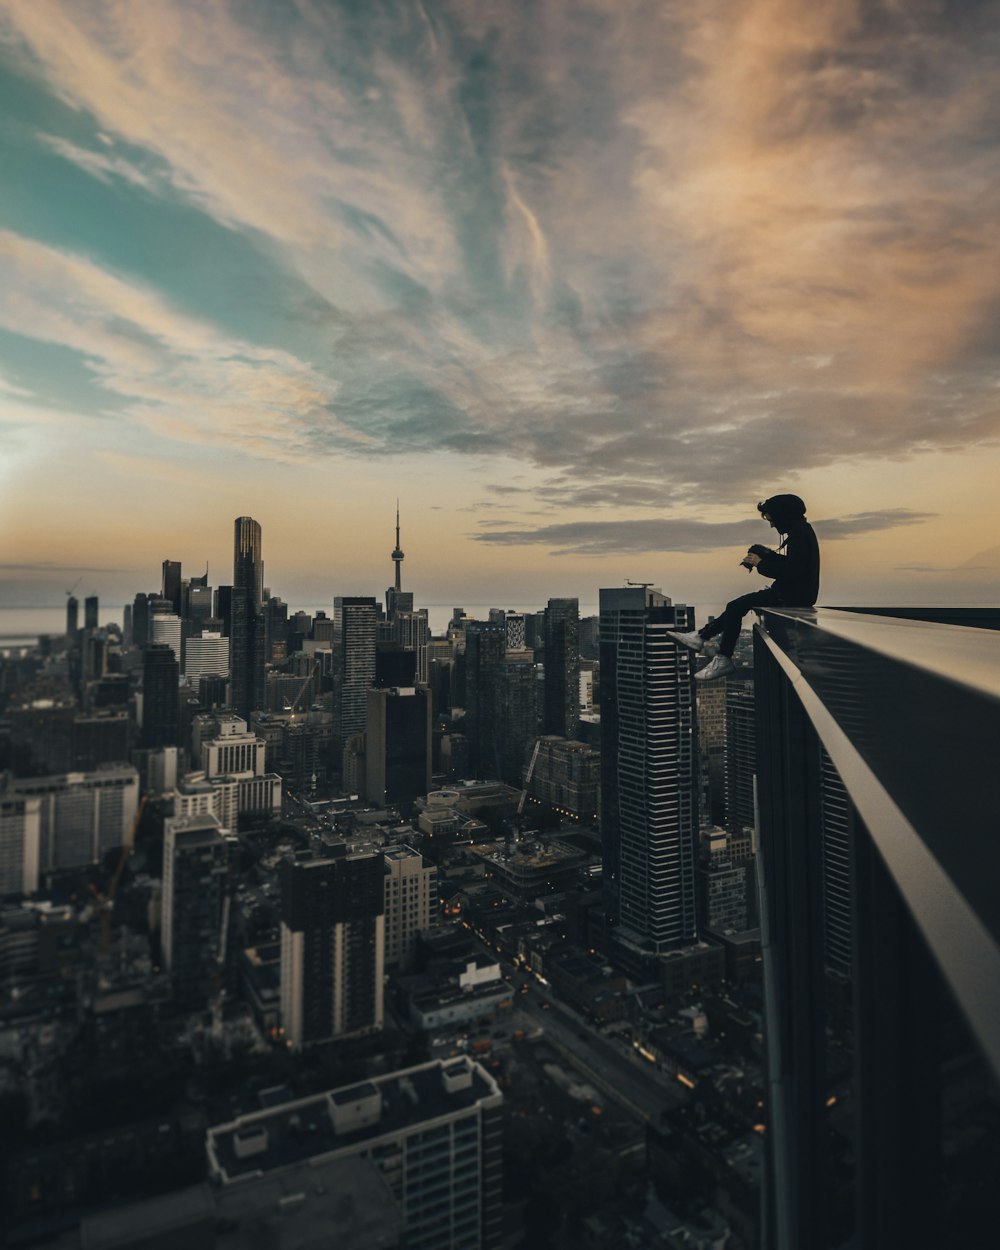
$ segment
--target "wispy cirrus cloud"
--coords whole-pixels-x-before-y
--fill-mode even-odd
[[[250,455],[496,453],[518,456],[551,476],[535,496],[548,506],[658,506],[660,501],[727,500],[772,479],[859,458],[880,459],[993,443],[1000,437],[994,356],[1000,294],[1000,168],[996,120],[1000,105],[988,7],[844,3],[809,7],[792,0],[678,0],[660,5],[602,0],[548,0],[529,6],[315,3],[276,8],[224,0],[111,6],[86,0],[0,1],[6,45],[30,60],[36,78],[94,124],[92,142],[44,131],[46,147],[94,177],[183,202],[278,257],[314,289],[318,302],[300,314],[328,332],[324,360],[265,359],[264,347],[192,349],[182,335],[158,339],[159,364],[150,364],[150,345],[107,328],[126,285],[104,287],[88,335],[62,328],[60,341],[89,356],[109,393],[129,395],[129,412],[174,438],[212,443],[218,428]],[[34,308],[25,333],[50,334],[54,327]]]
[[[759,518],[735,522],[707,522],[683,518],[665,518],[618,521],[583,521],[541,526],[533,529],[482,531],[472,536],[479,542],[502,545],[542,545],[552,549],[553,554],[591,556],[647,552],[694,553],[726,548],[741,549],[759,525]],[[824,541],[833,541],[932,519],[933,514],[901,509],[888,509],[815,522],[813,527]]]
[[[56,153],[102,181],[118,178],[144,189],[153,191],[157,186],[157,178],[139,168],[131,161],[121,156],[110,155],[105,151],[84,148],[58,136],[42,134],[38,136],[40,142]]]

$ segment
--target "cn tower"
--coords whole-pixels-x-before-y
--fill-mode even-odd
[[[395,547],[391,554],[391,558],[395,566],[395,592],[401,591],[401,565],[404,558],[404,553],[400,546],[400,531],[399,502],[397,498],[396,523],[396,536]]]

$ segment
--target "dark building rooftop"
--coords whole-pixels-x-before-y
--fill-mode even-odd
[[[246,1182],[236,1190],[215,1190],[206,1183],[134,1203],[117,1206],[84,1218],[78,1233],[65,1234],[52,1250],[146,1250],[150,1247],[182,1246],[197,1250],[309,1250],[330,1242],[330,1229],[336,1228],[336,1250],[392,1250],[402,1244],[403,1218],[386,1182],[375,1164],[359,1158],[346,1158],[319,1165],[304,1165]]]
[[[472,1108],[481,1101],[500,1097],[499,1090],[491,1076],[471,1059],[463,1058],[446,1064],[438,1061],[239,1117],[235,1122],[210,1128],[208,1136],[209,1170],[226,1184],[355,1147],[363,1143],[401,1135],[426,1121]]]

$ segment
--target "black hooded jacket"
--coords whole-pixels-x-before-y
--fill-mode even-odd
[[[804,516],[805,507],[797,496],[776,496],[760,504],[760,511],[766,513],[781,532],[787,535],[783,554],[761,546],[750,547],[762,558],[756,568],[758,573],[773,580],[773,590],[784,605],[794,607],[812,607],[817,601],[819,590],[820,562],[819,547],[815,532]]]

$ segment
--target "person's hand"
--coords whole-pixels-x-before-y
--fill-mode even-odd
[[[761,557],[755,553],[749,551],[740,563],[745,567],[751,569],[755,567],[760,563]]]

